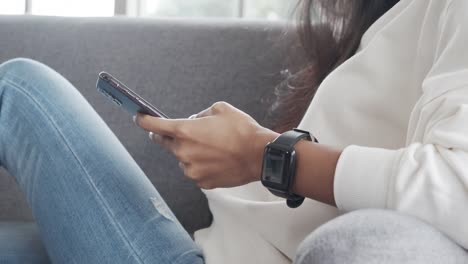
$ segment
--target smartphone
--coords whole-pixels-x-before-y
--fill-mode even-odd
[[[139,113],[150,115],[155,117],[166,118],[166,119],[170,118],[157,108],[152,105],[113,76],[106,72],[100,72],[98,80],[96,86],[98,90],[104,95],[111,100],[117,105],[127,110],[131,115],[135,115]]]

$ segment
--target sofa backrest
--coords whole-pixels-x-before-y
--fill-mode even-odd
[[[40,61],[52,67],[72,82],[84,95],[116,134],[161,193],[186,229],[190,232],[208,225],[211,220],[205,198],[193,183],[183,177],[174,158],[157,146],[149,143],[146,134],[134,126],[130,116],[109,102],[97,92],[95,86],[97,75],[100,71],[107,71],[126,83],[171,117],[187,117],[202,110],[219,100],[227,101],[250,114],[261,122],[271,101],[274,88],[282,78],[280,71],[286,67],[287,41],[282,41],[284,24],[234,20],[198,20],[107,18],[68,18],[21,16],[0,16],[0,62],[17,57],[26,57]],[[4,172],[0,172],[0,219],[30,219],[31,215],[13,180]]]

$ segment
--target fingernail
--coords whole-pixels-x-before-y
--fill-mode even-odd
[[[151,140],[157,143],[161,143],[163,141],[161,136],[157,134],[152,133],[151,139],[153,139]]]
[[[137,123],[137,117],[135,114],[133,117],[133,121],[136,125]]]
[[[153,140],[154,134],[153,132],[149,132],[149,136],[150,140]]]

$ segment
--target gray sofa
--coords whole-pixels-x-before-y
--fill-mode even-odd
[[[174,158],[157,146],[148,142],[146,134],[134,126],[129,115],[110,103],[96,91],[95,84],[98,72],[105,70],[118,77],[172,117],[186,117],[203,109],[220,100],[227,101],[250,114],[262,123],[273,96],[274,87],[283,79],[280,72],[287,67],[288,47],[291,43],[285,39],[283,24],[254,21],[224,20],[177,20],[110,18],[91,19],[20,16],[0,16],[0,62],[17,57],[28,57],[42,62],[52,67],[72,82],[92,104],[136,160],[165,199],[185,228],[191,233],[210,224],[211,217],[205,197],[193,183],[183,177]],[[0,221],[22,220],[27,221],[33,220],[31,213],[13,178],[0,169]]]

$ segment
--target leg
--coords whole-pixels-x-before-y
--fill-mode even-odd
[[[333,220],[314,231],[300,246],[294,263],[300,264],[323,263],[423,263],[468,263],[468,253],[431,226],[417,219],[394,212],[381,210],[362,210],[345,215]]]
[[[19,264],[23,263],[36,264],[42,264],[51,263],[44,248],[38,232],[37,227],[34,223],[12,222],[2,222],[0,225],[0,263],[5,264]]]
[[[31,208],[45,246],[52,261],[58,263],[203,263],[200,251],[176,219],[151,183],[111,131],[77,90],[61,76],[42,64],[26,59],[16,59],[0,66],[0,163],[15,177]]]

